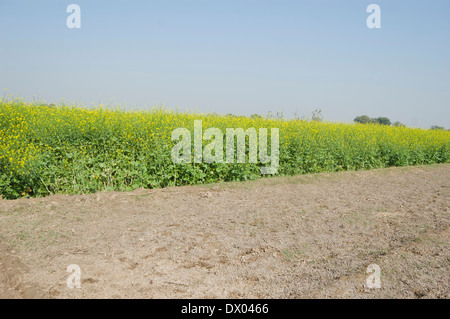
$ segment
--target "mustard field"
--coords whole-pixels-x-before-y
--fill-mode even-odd
[[[217,128],[225,132],[227,128],[267,128],[269,133],[271,128],[279,128],[279,167],[277,175],[288,175],[437,163],[450,162],[450,132],[444,131],[385,126],[376,124],[347,124],[297,120],[253,118],[237,116],[186,113],[158,108],[144,111],[127,111],[101,107],[86,108],[69,105],[50,106],[24,102],[18,99],[8,100],[2,99],[0,103],[0,193],[3,198],[13,199],[25,196],[43,196],[56,193],[78,194],[107,190],[130,190],[141,187],[154,188],[178,185],[199,184],[221,181],[236,181],[260,178],[262,163],[204,163],[173,163],[171,151],[178,141],[172,141],[171,134],[176,128],[186,128],[194,133],[194,120],[202,120],[202,129]],[[203,146],[212,142],[203,139]],[[270,137],[267,142],[270,154]]]

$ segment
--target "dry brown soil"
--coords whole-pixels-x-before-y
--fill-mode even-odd
[[[89,195],[56,195],[40,199],[0,200],[0,298],[398,298],[449,298],[450,264],[449,230],[450,164],[262,179],[257,181],[149,190],[140,189],[133,192],[108,192]],[[367,286],[367,266],[375,263],[381,267],[381,289],[372,289]],[[66,281],[70,274],[66,270],[72,263],[81,267],[81,288],[68,289]]]

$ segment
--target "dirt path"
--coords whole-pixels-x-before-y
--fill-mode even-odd
[[[252,182],[172,188],[160,190],[140,190],[130,193],[115,192],[73,196],[57,195],[41,199],[0,200],[0,298],[27,298],[34,297],[57,298],[272,298],[350,298],[449,298],[450,266],[450,209],[450,164],[422,167],[402,168],[266,179]],[[377,264],[381,269],[381,289],[371,289],[366,286],[368,264]],[[69,274],[65,269],[73,263],[81,267],[81,289],[68,289],[66,283]]]

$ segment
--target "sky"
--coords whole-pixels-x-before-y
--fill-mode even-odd
[[[286,116],[310,116],[315,109],[321,110],[325,120],[337,122],[351,122],[357,115],[384,116],[409,126],[429,128],[432,124],[450,128],[450,0],[418,1],[392,0],[238,0],[95,1],[75,0],[0,0],[0,88],[2,95],[11,95],[53,103],[65,101],[89,105],[95,104],[118,105],[140,109],[157,106],[202,112],[230,113],[248,115],[282,112]],[[81,7],[81,29],[68,29],[66,7],[73,3]],[[381,28],[369,29],[366,24],[368,4],[378,4],[381,10]]]

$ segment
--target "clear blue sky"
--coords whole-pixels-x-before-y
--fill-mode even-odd
[[[7,93],[27,98],[37,97],[48,102],[56,102],[62,99],[88,104],[111,103],[143,108],[156,105],[207,112],[246,114],[282,111],[288,117],[294,112],[307,115],[319,107],[327,120],[351,122],[356,115],[385,116],[419,128],[440,125],[450,129],[450,0],[421,1],[389,0],[298,0],[294,1],[272,0],[106,1],[64,0],[0,0],[0,89],[8,89]],[[66,8],[71,2],[81,6],[81,29],[67,29],[66,24]],[[366,7],[373,2],[381,7],[381,29],[368,29]]]

